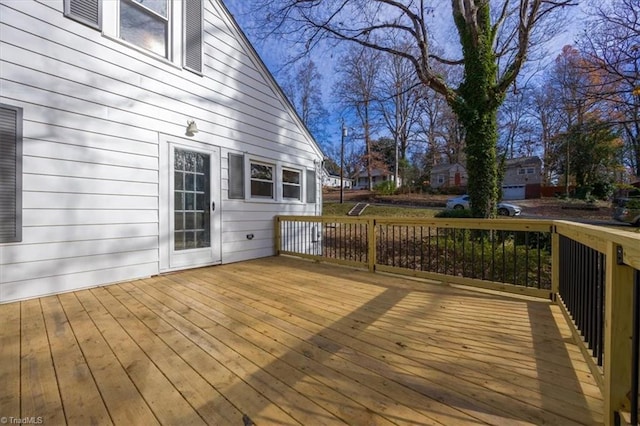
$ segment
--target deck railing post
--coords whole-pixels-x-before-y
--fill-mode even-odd
[[[281,248],[281,239],[280,222],[280,218],[281,217],[277,216],[275,217],[274,230],[275,254],[280,256]]]
[[[629,403],[627,395],[631,388],[632,321],[633,299],[633,269],[618,262],[617,257],[618,245],[610,241],[607,245],[606,256],[605,289],[604,353],[603,366],[605,387],[604,391],[605,425],[616,425],[616,413],[629,409]]]
[[[376,258],[377,254],[376,253],[377,238],[376,225],[376,219],[368,219],[367,221],[368,255],[368,268],[370,272],[375,272]]]

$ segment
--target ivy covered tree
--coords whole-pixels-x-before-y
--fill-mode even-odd
[[[571,0],[452,0],[450,17],[459,42],[460,58],[445,58],[436,54],[435,25],[442,26],[442,16],[437,14],[445,6],[439,1],[417,0],[333,0],[318,1],[299,0],[260,0],[269,33],[304,42],[305,49],[311,49],[325,39],[353,42],[370,49],[401,57],[411,64],[420,83],[443,95],[465,130],[466,156],[472,212],[475,217],[489,217],[494,215],[499,191],[497,178],[496,147],[498,139],[497,112],[509,87],[516,79],[534,45],[541,46],[544,38],[553,35],[561,27],[557,20],[561,15],[557,12],[573,4]],[[447,81],[434,64],[439,64],[455,67],[463,66],[463,79],[455,82]],[[445,45],[447,41],[441,40],[439,45]]]

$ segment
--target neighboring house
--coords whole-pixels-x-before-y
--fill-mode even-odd
[[[457,162],[453,164],[442,164],[433,166],[430,173],[430,185],[432,188],[461,187],[467,186],[467,173],[465,167]]]
[[[536,156],[524,157],[505,160],[505,171],[502,186],[504,200],[515,200],[529,198],[540,198],[542,177],[542,162],[540,158]]]
[[[341,179],[343,188],[348,189],[352,188],[353,184],[353,180],[349,178],[343,176],[342,179],[339,175],[329,174],[327,171],[323,176],[322,182],[323,186],[331,188],[340,188],[341,184]]]
[[[394,180],[394,174],[387,170],[376,168],[371,171],[372,184],[374,188],[378,185],[385,182]],[[354,182],[354,189],[369,189],[369,182],[368,175],[366,170],[362,170],[355,175]],[[398,183],[399,181],[398,187],[401,186],[401,181],[399,178]]]
[[[150,2],[127,0],[76,0],[42,1],[4,0],[0,3],[1,44],[0,82],[0,303],[153,275],[163,272],[274,255],[274,216],[279,214],[314,215],[321,214],[320,171],[323,154],[223,4],[218,0],[157,0]]]

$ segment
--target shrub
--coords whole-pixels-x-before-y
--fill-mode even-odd
[[[374,189],[375,192],[380,195],[392,195],[394,194],[396,190],[395,183],[392,181],[385,181],[375,186]]]
[[[434,217],[441,218],[472,218],[471,210],[467,209],[460,209],[448,210],[446,209],[441,211],[434,215]]]

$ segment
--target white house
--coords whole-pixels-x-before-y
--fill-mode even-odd
[[[66,0],[46,1],[2,0],[0,10],[0,303],[147,276],[174,270],[239,261],[274,254],[274,216],[280,214],[313,215],[321,213],[320,181],[317,177],[323,154],[223,4],[218,0]]]
[[[343,175],[342,179],[340,175],[331,174],[325,170],[322,174],[322,184],[324,187],[335,188],[340,188],[342,182],[343,188],[348,189],[352,188],[353,184],[353,179],[348,178]]]
[[[394,177],[393,173],[385,169],[376,168],[371,171],[372,185],[374,187],[388,181],[394,181]],[[369,180],[368,175],[366,170],[362,170],[356,173],[354,181],[354,189],[369,189]],[[402,182],[400,178],[398,178],[398,183],[397,187],[401,186]]]

